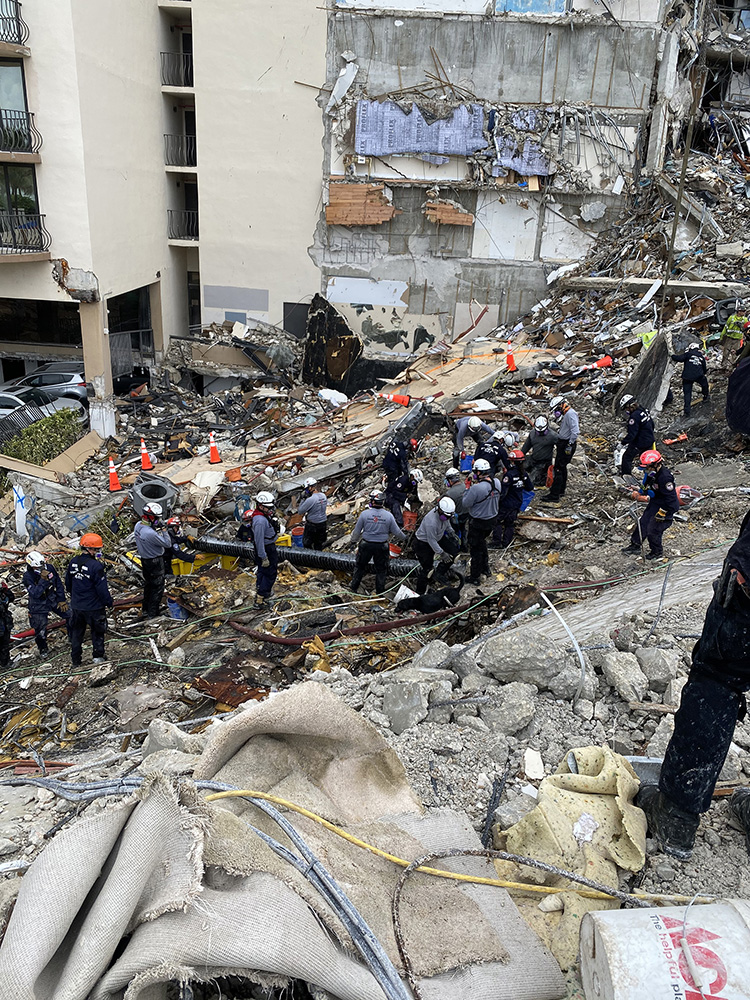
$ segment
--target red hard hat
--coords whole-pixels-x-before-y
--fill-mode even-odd
[[[523,451],[519,449],[515,449],[509,452],[509,459],[523,461],[526,457]]]
[[[80,546],[86,548],[103,548],[103,541],[100,535],[93,533],[85,533],[80,540]]]
[[[419,445],[419,441],[417,439],[411,438],[413,439],[410,439],[409,443],[412,449],[417,450]]]
[[[245,521],[251,520],[253,516],[253,509],[248,507],[242,514],[242,520]]]
[[[657,450],[649,450],[644,452],[640,456],[639,463],[641,467],[646,467],[657,464],[662,461],[662,456]]]

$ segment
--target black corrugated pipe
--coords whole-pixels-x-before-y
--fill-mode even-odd
[[[278,548],[280,560],[284,559],[295,565],[321,569],[339,570],[352,573],[355,563],[355,555],[347,553],[336,553],[324,551],[311,550],[294,546]],[[203,552],[244,558],[254,562],[255,550],[251,544],[204,538],[194,538],[193,545],[195,549]],[[396,577],[404,577],[420,566],[416,560],[392,558],[389,561],[389,575]]]

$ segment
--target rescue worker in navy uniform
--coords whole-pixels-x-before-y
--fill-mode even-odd
[[[408,442],[392,440],[385,450],[382,465],[388,485],[400,476],[407,474],[409,470],[409,463],[412,456],[416,455],[420,443],[412,437]]]
[[[505,445],[505,434],[501,431],[497,431],[489,438],[484,440],[477,446],[474,457],[475,461],[480,458],[486,459],[490,466],[491,475],[500,474],[509,468],[508,452]]]
[[[261,491],[256,496],[256,506],[251,515],[252,538],[255,546],[255,559],[257,568],[256,579],[256,592],[255,607],[263,607],[267,605],[272,594],[272,590],[278,574],[278,555],[276,543],[280,527],[279,522],[274,515],[275,507],[275,497],[271,492]]]
[[[418,500],[418,487],[424,480],[423,474],[419,469],[408,470],[406,474],[401,475],[396,479],[387,483],[385,490],[384,506],[391,512],[399,528],[403,528],[403,518],[402,505],[411,497]]]
[[[438,505],[425,515],[417,528],[414,543],[414,552],[420,564],[415,586],[419,594],[426,593],[429,581],[433,575],[436,555],[444,565],[452,563],[459,550],[459,541],[451,527],[451,520],[456,510],[455,502],[447,495],[439,500]]]
[[[526,456],[526,470],[533,485],[546,486],[549,467],[554,464],[554,453],[558,440],[558,434],[549,428],[549,419],[544,415],[540,415],[535,419],[533,428],[522,445],[521,450]]]
[[[364,575],[372,561],[375,574],[375,593],[379,594],[384,593],[390,556],[389,541],[390,536],[402,541],[406,537],[397,524],[391,512],[384,509],[385,498],[382,491],[374,490],[370,495],[370,506],[360,514],[350,538],[353,545],[359,542],[356,558],[356,563],[351,582],[350,589],[356,593]]]
[[[464,445],[467,436],[472,438],[477,445],[481,443],[483,435],[491,436],[494,432],[492,428],[477,416],[465,416],[457,419],[454,428],[453,464],[459,467],[462,456],[465,452]]]
[[[634,396],[627,394],[622,397],[619,406],[627,412],[627,420],[626,433],[622,440],[626,447],[620,465],[620,472],[623,476],[632,474],[634,459],[646,451],[654,448],[655,440],[654,422],[648,411],[639,406]]]
[[[103,542],[99,534],[85,533],[80,540],[82,552],[71,559],[65,575],[65,585],[70,597],[71,620],[70,627],[71,657],[73,666],[80,666],[82,661],[82,645],[87,626],[91,632],[94,664],[105,663],[104,638],[107,626],[106,609],[114,603],[109,591],[103,559]]]
[[[13,627],[13,619],[9,605],[14,602],[15,596],[3,580],[0,584],[0,668],[4,669],[10,667],[10,645]]]
[[[682,383],[684,402],[684,417],[690,416],[693,388],[696,382],[701,388],[704,402],[709,399],[709,387],[707,377],[707,364],[706,357],[697,341],[689,344],[687,350],[681,353],[670,355],[673,361],[683,363]]]
[[[555,417],[559,421],[557,446],[554,467],[554,475],[553,482],[548,495],[541,501],[547,503],[557,503],[564,494],[567,486],[568,476],[568,466],[575,454],[579,432],[579,421],[578,414],[563,397],[559,396],[554,398],[550,403],[550,407]]]
[[[490,575],[489,558],[487,540],[493,530],[497,516],[501,491],[501,484],[499,480],[491,476],[489,464],[486,460],[480,459],[474,463],[472,471],[473,485],[468,489],[463,498],[463,507],[469,516],[469,534],[468,541],[470,557],[470,571],[469,582],[476,585]]]
[[[319,487],[315,478],[308,478],[304,484],[305,495],[297,508],[297,513],[304,515],[303,547],[319,551],[323,550],[327,541],[327,508],[328,500],[326,495]]]
[[[749,510],[743,521],[738,538],[728,551],[720,578],[714,582],[714,595],[708,607],[701,635],[692,652],[692,665],[674,721],[674,731],[666,750],[658,785],[643,787],[636,802],[646,813],[649,831],[666,853],[682,859],[690,858],[701,814],[709,809],[713,792],[732,740],[736,722],[746,716],[745,694],[750,688],[750,514]],[[730,803],[731,810],[747,822],[747,792],[743,789],[735,792]]]
[[[184,543],[190,543],[187,535],[183,533],[181,519],[176,515],[169,518],[166,523],[166,530],[172,542],[172,547],[163,554],[165,576],[173,576],[172,560],[178,560],[194,563],[196,558],[196,553],[188,551],[182,547]]]
[[[25,560],[28,568],[24,573],[22,582],[28,593],[29,624],[34,629],[36,645],[40,654],[44,657],[48,652],[47,629],[49,614],[54,613],[64,620],[69,631],[70,619],[63,583],[55,568],[47,562],[41,552],[33,551],[28,553]]]
[[[161,504],[151,501],[144,506],[141,519],[136,525],[134,531],[136,546],[140,559],[144,585],[142,604],[142,617],[149,619],[159,617],[161,613],[160,607],[165,587],[165,554],[171,551],[173,542],[162,521],[163,510]]]
[[[523,469],[525,456],[522,450],[515,449],[510,452],[508,469],[501,480],[501,494],[499,500],[498,513],[493,533],[493,545],[505,548],[509,547],[514,537],[515,525],[523,503],[523,491],[532,491],[533,487],[530,477]]]
[[[674,516],[679,510],[679,501],[673,475],[664,465],[661,454],[654,450],[649,450],[640,455],[640,465],[645,471],[642,487],[633,493],[634,497],[647,495],[649,499],[645,511],[634,528],[629,545],[621,551],[630,554],[640,554],[643,542],[648,540],[650,552],[646,554],[646,559],[657,559],[663,555],[662,537],[665,530],[672,524]]]

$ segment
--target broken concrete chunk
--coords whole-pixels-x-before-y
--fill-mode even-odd
[[[520,682],[511,682],[500,689],[498,701],[494,705],[480,705],[480,717],[487,725],[491,731],[509,735],[513,735],[529,724],[535,715],[535,705],[534,700],[538,692],[537,688],[533,685]]]
[[[718,257],[733,258],[741,258],[744,253],[744,246],[742,242],[736,241],[737,242],[725,243],[717,243],[715,247],[715,252]]]
[[[447,661],[442,665],[444,669],[448,668],[455,672],[459,678],[463,678],[469,675],[476,673],[478,669],[475,657],[475,650],[470,650],[461,645],[457,645],[450,648],[451,655]]]
[[[524,753],[524,772],[527,778],[531,780],[541,780],[545,773],[543,761],[539,751],[531,748],[527,748]]]
[[[0,857],[9,856],[16,853],[20,850],[20,846],[8,838],[0,838]]]
[[[638,660],[632,653],[620,652],[606,652],[602,659],[602,669],[605,679],[618,693],[626,701],[643,701],[648,690],[648,679],[640,668]]]
[[[416,653],[412,660],[411,666],[414,668],[418,667],[425,668],[438,668],[451,656],[451,650],[447,643],[440,640],[434,640],[426,645]]]
[[[580,665],[576,655],[540,636],[504,634],[490,638],[481,648],[477,656],[478,665],[501,682],[520,681],[534,685],[541,690],[551,690],[557,697],[570,698],[577,692],[580,676]],[[596,688],[592,669],[587,665],[588,680],[584,696],[592,700]]]
[[[677,677],[669,682],[664,693],[663,701],[665,705],[679,706],[681,699],[682,691],[687,681],[687,677]]]
[[[536,807],[538,801],[531,796],[524,793],[509,796],[508,801],[500,805],[496,810],[494,816],[495,821],[502,831],[508,830]]]
[[[674,722],[672,716],[665,716],[659,723],[656,730],[647,745],[645,752],[645,756],[652,757],[663,758],[665,752],[674,730]]]
[[[635,648],[635,655],[643,672],[647,678],[651,689],[662,694],[665,691],[670,681],[676,678],[679,670],[682,666],[683,661],[681,652],[677,650],[662,649],[650,647]]]
[[[452,686],[449,680],[443,680],[431,687],[428,697],[428,702],[429,708],[427,717],[427,721],[440,724],[446,724],[451,721],[453,706],[450,702],[453,696]]]
[[[634,647],[635,637],[635,629],[632,623],[625,623],[613,629],[610,633],[610,637],[613,641],[617,650],[624,652],[632,652]]]
[[[387,685],[383,701],[383,712],[389,721],[392,730],[397,735],[425,720],[428,712],[428,692],[424,685],[414,681],[401,681]]]

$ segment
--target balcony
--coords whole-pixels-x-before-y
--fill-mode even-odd
[[[0,258],[9,255],[19,255],[46,254],[51,245],[51,237],[45,226],[45,216],[38,214],[27,214],[23,212],[0,212]]]
[[[29,37],[29,30],[21,15],[21,3],[16,0],[0,0],[0,43],[15,45],[25,45]]]
[[[11,158],[39,161],[40,157],[36,155],[29,156],[28,154],[38,154],[42,144],[42,138],[35,126],[33,113],[0,108],[0,153],[21,154],[25,155]]]
[[[169,166],[195,168],[197,163],[196,135],[164,134],[165,152],[165,164]]]
[[[197,241],[199,237],[198,222],[198,211],[178,210],[168,210],[168,239],[180,241]]]
[[[161,85],[167,87],[193,88],[193,55],[186,53],[161,52]]]

